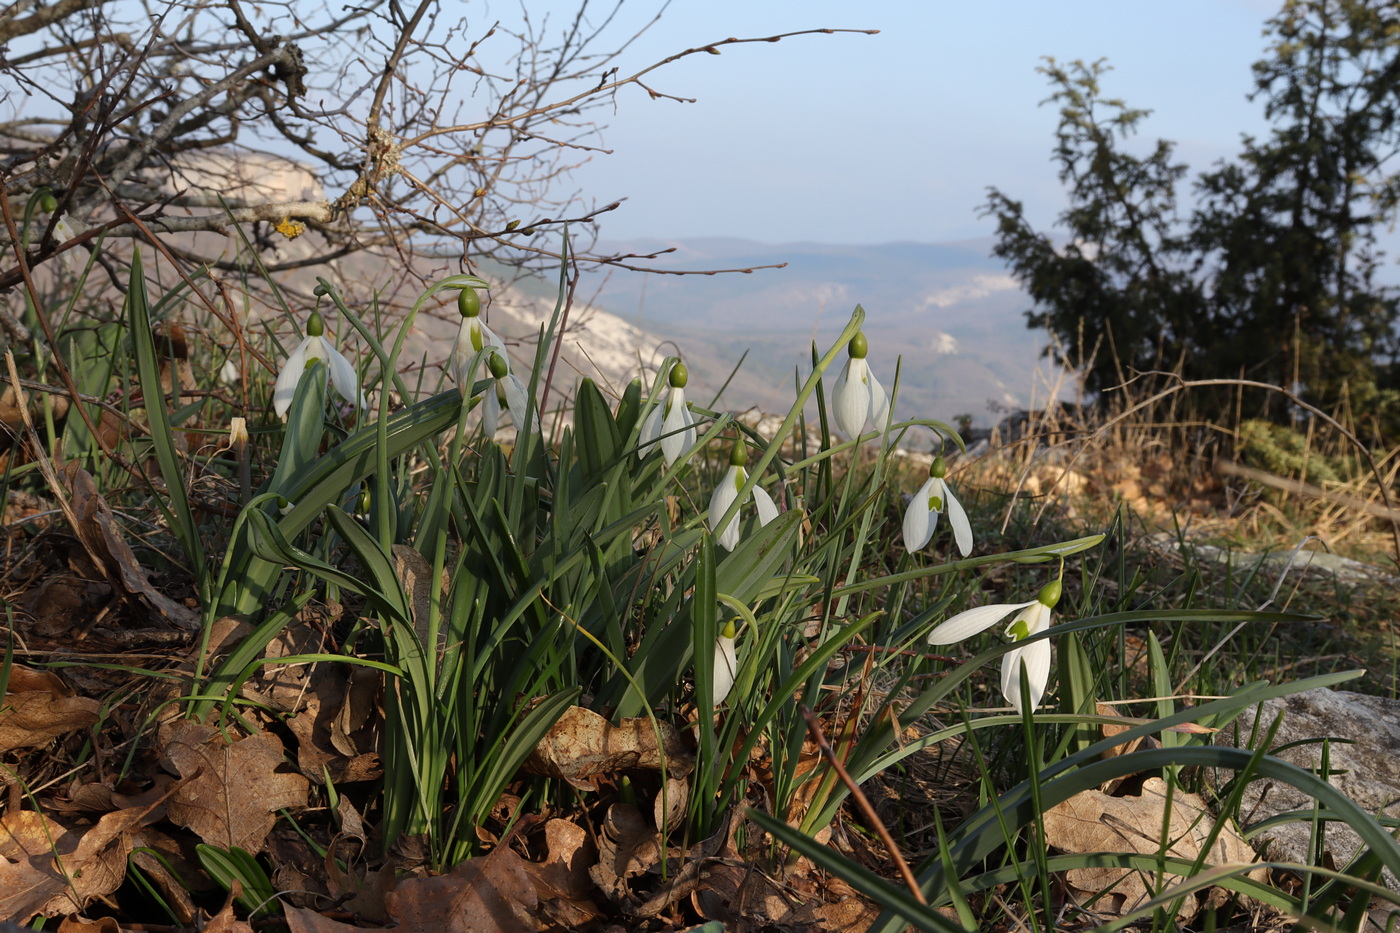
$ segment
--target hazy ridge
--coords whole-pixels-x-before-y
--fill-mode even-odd
[[[1050,368],[1038,357],[1047,337],[1026,327],[1023,313],[1031,304],[997,258],[991,256],[991,239],[935,244],[902,242],[874,245],[842,245],[815,243],[765,244],[734,238],[619,241],[601,244],[606,251],[646,254],[673,249],[652,262],[659,268],[683,270],[736,269],[787,262],[786,268],[716,275],[663,275],[617,272],[590,275],[581,283],[578,295],[648,333],[678,343],[700,384],[714,390],[748,349],[743,367],[723,403],[728,407],[786,407],[798,368],[810,368],[812,342],[829,345],[858,302],[866,311],[871,363],[888,388],[902,355],[900,414],[948,419],[965,412],[984,423],[990,419],[989,404],[1012,407],[1044,402],[1048,394],[1044,373]]]

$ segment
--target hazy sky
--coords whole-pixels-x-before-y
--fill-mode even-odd
[[[608,217],[603,233],[609,238],[735,235],[770,242],[802,240],[861,243],[907,240],[933,242],[990,235],[991,222],[976,215],[989,184],[1026,203],[1035,224],[1048,224],[1065,203],[1050,157],[1057,112],[1040,104],[1050,87],[1036,69],[1046,54],[1062,60],[1107,58],[1113,66],[1103,92],[1152,111],[1139,140],[1144,149],[1159,136],[1178,142],[1178,156],[1198,169],[1237,151],[1240,132],[1265,129],[1258,106],[1245,99],[1252,85],[1250,66],[1263,52],[1262,28],[1279,4],[1262,0],[1174,0],[1144,4],[1111,0],[955,0],[876,0],[862,4],[816,0],[674,0],[657,24],[626,53],[621,67],[633,70],[676,51],[731,36],[751,37],[819,27],[875,28],[880,35],[797,36],[778,43],[731,46],[719,56],[698,54],[652,75],[654,87],[699,101],[693,105],[650,99],[637,87],[623,90],[603,141],[615,154],[599,156],[574,176],[581,191],[604,202],[626,196],[625,206]],[[658,5],[638,4],[628,13],[642,23]]]

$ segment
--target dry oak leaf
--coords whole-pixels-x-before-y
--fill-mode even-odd
[[[362,933],[366,928],[353,925],[329,918],[311,909],[299,908],[283,903],[284,914],[290,933]]]
[[[630,901],[630,887],[627,880],[642,874],[659,865],[665,854],[661,835],[650,826],[637,808],[629,804],[620,802],[609,807],[598,836],[599,853],[597,862],[589,868],[590,877],[602,892],[617,903]]]
[[[526,772],[564,780],[586,789],[595,789],[586,779],[593,775],[621,770],[639,769],[661,771],[663,762],[668,774],[678,777],[688,775],[694,766],[694,758],[678,731],[668,723],[653,721],[645,717],[625,719],[615,727],[604,717],[585,708],[574,706],[567,710],[531,752],[523,767]]]
[[[241,883],[235,878],[231,884],[231,888],[223,908],[217,915],[213,916],[203,928],[204,933],[253,933],[252,927],[248,922],[237,919],[234,912],[234,903],[242,893]]]
[[[1044,825],[1048,845],[1069,853],[1108,852],[1155,854],[1161,848],[1168,802],[1166,781],[1152,777],[1145,782],[1140,797],[1113,797],[1098,791],[1085,791],[1045,812]],[[1109,892],[1095,903],[1095,910],[1102,915],[1123,916],[1161,890],[1171,878],[1155,879],[1150,887],[1141,872],[1115,868],[1085,868],[1065,872],[1067,885],[1090,896]],[[1216,823],[1199,796],[1176,790],[1171,797],[1170,821],[1166,824],[1168,855],[1195,861]],[[1255,862],[1255,852],[1231,825],[1222,826],[1211,851],[1203,859],[1207,867]],[[1198,909],[1195,898],[1185,898],[1177,919],[1188,920]],[[1250,876],[1262,880],[1264,869],[1256,869]]]
[[[601,914],[591,897],[596,890],[589,874],[589,866],[597,862],[598,853],[584,828],[570,821],[556,818],[548,821],[544,829],[548,856],[543,863],[526,862],[524,866],[534,882],[540,905],[542,930],[575,930],[595,920]]]
[[[284,761],[281,739],[267,732],[229,742],[214,728],[191,722],[178,722],[163,732],[165,756],[184,780],[168,801],[169,820],[198,834],[204,842],[225,848],[238,847],[254,855],[260,853],[281,809],[306,807],[309,782],[304,776],[277,771]]]
[[[114,917],[104,917],[97,920],[90,920],[75,915],[66,917],[60,923],[57,933],[122,933],[120,926]]]
[[[394,933],[535,933],[538,897],[524,860],[507,846],[499,846],[486,856],[465,860],[442,876],[406,879],[384,898],[388,913],[399,920]]]
[[[0,711],[0,753],[19,748],[44,746],[57,736],[91,727],[100,719],[101,704],[97,700],[74,696],[56,675],[13,665]]]
[[[0,819],[0,920],[23,924],[36,915],[59,916],[82,910],[89,900],[111,894],[122,884],[132,843],[131,835],[151,808],[135,808],[107,814],[80,834],[34,811],[11,811]]]

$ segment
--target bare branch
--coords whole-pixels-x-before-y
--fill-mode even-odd
[[[41,31],[81,11],[101,5],[105,0],[60,0],[52,5],[41,7],[35,14],[23,19],[16,18],[15,11],[5,14],[0,14],[0,43]]]
[[[521,8],[513,22],[452,20],[456,6],[423,0],[411,5],[371,0],[330,8],[279,0],[193,0],[171,5],[132,4],[111,0],[59,0],[46,5],[15,3],[0,21],[0,36],[34,35],[11,59],[0,59],[0,74],[24,91],[0,100],[0,175],[12,204],[23,205],[23,261],[31,266],[96,251],[96,261],[115,276],[108,245],[122,238],[170,237],[169,256],[215,269],[230,268],[224,239],[197,240],[196,234],[227,234],[236,224],[255,250],[269,253],[268,268],[290,271],[364,250],[391,264],[406,283],[487,257],[524,270],[557,261],[558,249],[542,246],[539,232],[569,224],[577,261],[676,274],[705,274],[697,270],[655,270],[592,250],[598,219],[620,205],[591,203],[566,182],[571,171],[603,148],[596,114],[616,105],[619,88],[635,84],[653,98],[693,100],[654,86],[655,71],[682,58],[745,43],[771,43],[795,36],[871,31],[824,29],[713,41],[638,67],[626,61],[639,36],[656,22],[666,4],[630,32],[622,30],[621,2],[598,6],[582,0],[568,16],[554,21]],[[300,223],[316,231],[316,245],[307,256],[303,241],[277,257]],[[0,289],[24,279],[19,263],[0,267]]]

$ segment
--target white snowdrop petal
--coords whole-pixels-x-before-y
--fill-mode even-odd
[[[500,381],[505,394],[507,407],[511,414],[518,433],[528,433],[532,432],[532,424],[530,416],[528,389],[518,377],[511,373]]]
[[[668,466],[681,457],[695,442],[695,432],[693,428],[686,430],[693,422],[684,398],[684,388],[672,387],[665,405],[666,411],[660,432],[663,436],[660,443],[665,461]]]
[[[474,380],[474,375],[472,362],[476,354],[471,341],[471,320],[463,317],[450,359],[450,368],[452,377],[464,398],[469,397]]]
[[[735,647],[735,638],[721,635],[716,642],[713,665],[713,690],[712,697],[715,707],[721,705],[728,695],[733,685],[737,670],[737,655]]]
[[[864,359],[850,358],[833,386],[832,399],[832,414],[840,431],[850,439],[858,438],[863,430],[870,411],[870,391],[864,377],[867,369]]]
[[[884,432],[889,414],[890,403],[888,394],[876,378],[874,373],[867,364],[866,370],[870,402],[869,403],[869,418],[875,429]]]
[[[1010,613],[1034,605],[1034,601],[1020,604],[991,604],[967,610],[952,617],[934,628],[929,634],[927,638],[929,644],[938,645],[952,644],[979,633],[994,625]]]
[[[709,524],[718,544],[731,552],[739,541],[739,525],[737,513],[722,530],[716,527],[737,497],[736,480],[740,471],[739,467],[731,465],[721,478],[712,495],[708,513]]]
[[[495,387],[491,386],[484,394],[482,405],[482,426],[484,434],[488,439],[494,437],[499,427],[500,406]]]
[[[1013,649],[1004,656],[1001,677],[1001,691],[1018,713],[1024,709],[1020,687],[1020,669],[1023,663],[1026,669],[1029,688],[1029,708],[1033,710],[1039,706],[1047,685],[1051,661],[1050,641],[1046,639]]]
[[[931,476],[913,496],[906,510],[903,523],[903,532],[904,544],[907,551],[916,551],[924,547],[931,538],[937,521],[937,513],[928,509],[928,499],[934,480]]]
[[[280,372],[274,385],[273,402],[274,410],[279,417],[285,419],[294,397],[296,387],[306,367],[307,346],[314,339],[306,336],[289,355]]]
[[[761,526],[765,526],[778,517],[779,512],[775,503],[768,492],[761,487],[756,485],[752,491],[758,519]]]
[[[940,480],[942,496],[958,549],[964,557],[969,555],[973,545],[972,528],[963,508],[953,495],[951,489],[946,482]]]
[[[660,403],[652,408],[644,419],[640,429],[637,453],[639,459],[643,459],[650,453],[653,446],[662,432],[664,412],[664,403]]]
[[[368,401],[359,384],[358,377],[354,368],[347,358],[322,338],[322,345],[329,368],[330,379],[339,394],[346,400],[356,404],[361,410],[368,409]]]

